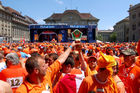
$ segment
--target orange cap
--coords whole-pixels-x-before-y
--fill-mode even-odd
[[[35,53],[33,52],[38,52],[38,50],[34,48],[30,50],[30,54]]]

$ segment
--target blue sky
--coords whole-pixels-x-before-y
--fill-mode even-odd
[[[140,3],[140,0],[1,0],[3,5],[6,6],[8,6],[22,13],[22,15],[27,15],[29,16],[38,22],[38,23],[42,24],[46,23],[42,20],[50,16],[54,13],[62,13],[67,9],[77,9],[79,12],[84,13],[90,13],[97,18],[101,20],[99,21],[98,25],[98,29],[100,30],[103,30],[112,29],[112,28],[115,24],[116,23],[121,20],[128,16],[129,14],[128,12],[130,4],[134,5]]]

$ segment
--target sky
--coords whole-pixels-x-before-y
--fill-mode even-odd
[[[32,18],[40,24],[45,24],[45,22],[43,20],[47,18],[53,14],[54,13],[62,13],[66,10],[71,9],[76,9],[81,13],[90,13],[95,17],[99,19],[100,19],[98,23],[98,29],[100,30],[104,30],[113,29],[113,27],[116,23],[120,21],[129,15],[128,11],[131,3],[131,5],[135,5],[139,3],[140,3],[140,0],[0,0],[1,1],[3,6],[8,6],[16,10],[22,14],[23,16],[26,15],[30,16]]]

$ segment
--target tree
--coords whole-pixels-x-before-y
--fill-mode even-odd
[[[96,36],[96,40],[104,41],[103,40],[103,38],[101,34],[99,34]]]
[[[110,42],[116,42],[116,39],[117,35],[114,31],[110,36]]]

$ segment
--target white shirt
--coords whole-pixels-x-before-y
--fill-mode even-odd
[[[8,68],[7,67],[5,62],[1,62],[0,65],[0,72],[4,69]]]

